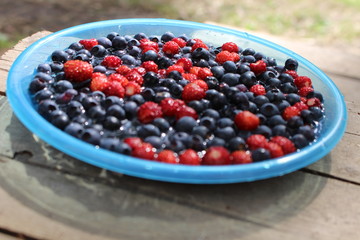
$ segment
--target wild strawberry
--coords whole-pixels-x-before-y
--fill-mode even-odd
[[[91,64],[87,62],[79,60],[70,60],[64,63],[64,67],[65,77],[69,80],[75,82],[81,82],[91,78],[93,72],[93,68]]]
[[[139,107],[137,114],[138,120],[142,123],[149,123],[151,122],[156,118],[162,117],[163,113],[161,108],[158,104],[154,102],[149,101],[147,102],[146,102]]]
[[[285,120],[289,120],[291,118],[295,116],[299,116],[300,115],[300,111],[297,107],[293,106],[290,106],[285,108],[282,114],[282,116]]]
[[[306,100],[306,105],[309,107],[319,107],[321,106],[321,102],[318,98],[314,97],[312,98],[310,98]]]
[[[197,75],[200,79],[205,80],[207,77],[212,76],[213,76],[213,74],[209,68],[203,67],[205,68],[201,68],[198,72]]]
[[[202,159],[202,164],[207,165],[227,165],[231,163],[230,155],[229,151],[225,148],[220,146],[214,146],[207,149],[205,154]]]
[[[186,41],[183,39],[179,37],[175,37],[177,38],[173,38],[172,41],[176,42],[179,46],[181,48],[185,47],[186,45]]]
[[[294,70],[287,70],[283,73],[290,74],[288,75],[292,76],[293,79],[297,78],[298,76],[297,72]]]
[[[204,89],[197,84],[195,83],[188,83],[183,89],[182,95],[182,99],[187,102],[189,102],[193,100],[200,100],[204,98],[206,94]]]
[[[176,65],[178,65],[182,66],[185,71],[189,71],[190,69],[193,65],[192,60],[189,58],[181,58],[177,60]]]
[[[187,116],[191,117],[195,119],[198,119],[198,116],[196,111],[192,108],[186,105],[184,105],[180,107],[176,113],[175,116],[177,120],[185,116]]]
[[[106,89],[108,85],[108,79],[106,75],[102,73],[95,73],[92,75],[92,79],[90,83],[90,90],[93,91],[104,91],[104,89]]]
[[[243,164],[252,163],[253,161],[251,156],[251,152],[250,151],[238,150],[233,152],[232,152],[230,156],[231,162],[233,164]]]
[[[132,69],[130,72],[128,72],[125,76],[129,81],[133,81],[137,83],[138,85],[142,86],[143,82],[143,78],[137,71]]]
[[[261,95],[265,95],[266,94],[266,90],[264,86],[260,84],[258,84],[251,86],[250,91],[251,92],[253,92],[255,96]]]
[[[207,91],[208,90],[208,86],[206,82],[202,80],[196,80],[191,83],[194,83],[198,85],[202,88],[205,90],[203,91]]]
[[[243,112],[239,112],[235,117],[234,121],[237,127],[241,130],[245,130],[249,131],[254,130],[259,126],[260,122],[260,121],[259,117],[249,111],[241,111]]]
[[[108,68],[114,69],[118,67],[122,64],[122,62],[120,58],[114,55],[108,55],[110,56],[106,56],[101,63],[104,66]]]
[[[201,163],[201,159],[197,153],[197,152],[192,149],[186,149],[180,154],[179,159],[180,164],[191,165],[200,165]]]
[[[267,67],[265,62],[262,60],[258,60],[257,62],[253,63],[250,64],[250,69],[256,74],[254,75],[258,75],[266,71],[266,67]]]
[[[305,76],[299,76],[294,79],[294,84],[296,85],[298,89],[301,89],[303,87],[311,87],[312,85],[312,81],[309,77]]]
[[[191,82],[192,82],[198,79],[197,75],[190,73],[182,73],[182,77],[187,80]]]
[[[295,146],[291,140],[285,137],[281,136],[275,136],[270,139],[270,142],[277,143],[282,149],[284,154],[288,154],[296,151],[296,147]]]
[[[158,48],[155,48],[150,46],[146,46],[142,48],[142,53],[147,53],[145,52],[151,51],[158,52],[159,51]]]
[[[163,45],[162,50],[165,54],[171,55],[175,55],[175,54],[179,53],[180,49],[180,46],[174,41],[169,41],[167,42]]]
[[[160,105],[162,109],[163,114],[166,116],[175,116],[176,112],[179,111],[180,107],[184,106],[185,105],[184,101],[183,101],[179,99],[167,98],[163,98],[165,99],[161,100]]]
[[[268,141],[265,136],[264,136],[260,134],[254,134],[250,136],[246,139],[246,142],[250,150],[254,150],[258,148],[266,148],[268,143]]]
[[[125,92],[124,88],[120,82],[114,81],[108,81],[108,83],[105,89],[103,89],[104,94],[107,96],[116,96],[123,99]]]
[[[150,160],[154,160],[155,158],[155,148],[149,143],[142,143],[140,146],[136,147],[133,148],[132,151],[131,155],[135,157]]]
[[[129,82],[127,78],[122,75],[117,73],[114,73],[108,76],[108,78],[109,81],[115,81],[121,83],[122,86],[125,87],[125,85]]]
[[[271,157],[274,158],[280,157],[284,155],[284,153],[280,145],[274,142],[268,142],[267,147],[266,145],[266,149],[270,152]]]
[[[198,76],[199,72],[202,68],[197,66],[194,66],[190,68],[189,73],[193,74],[197,76]]]
[[[219,63],[220,64],[222,64],[226,62],[227,61],[234,61],[234,55],[230,52],[225,50],[223,51],[222,51],[216,55],[215,61]]]
[[[129,82],[124,86],[125,90],[125,96],[131,96],[137,94],[141,92],[141,88],[140,85],[139,85],[135,82]]]
[[[144,62],[143,62],[141,66],[147,71],[145,72],[149,72],[149,71],[157,73],[158,69],[158,65],[153,61],[146,61]]]
[[[302,97],[306,97],[309,93],[314,91],[315,90],[311,87],[303,87],[299,89],[298,94]]]
[[[302,101],[295,103],[293,106],[299,109],[300,111],[305,110],[309,108],[303,101]]]
[[[159,78],[165,78],[167,73],[166,74],[166,69],[160,69],[159,68],[158,73]]]
[[[238,53],[234,52],[230,52],[231,58],[232,56],[232,61],[234,62],[238,62],[240,59],[240,55]]]
[[[132,149],[133,149],[142,145],[143,143],[142,139],[138,137],[128,137],[124,139],[124,143],[128,144]]]
[[[117,69],[116,67],[116,72],[120,74],[125,75],[131,71],[131,68],[125,65],[123,65],[119,66]]]
[[[143,50],[148,49],[152,49],[156,52],[160,51],[159,50],[159,48],[158,43],[151,41],[148,39],[141,39],[140,42],[140,48]]]
[[[145,68],[140,66],[133,68],[132,71],[136,71],[138,73],[142,76],[144,76],[146,73],[147,72]]]
[[[170,150],[161,150],[163,151],[159,152],[156,158],[157,161],[166,163],[177,164],[179,163],[179,159],[174,151]]]
[[[166,73],[168,74],[173,71],[178,71],[179,73],[183,73],[185,72],[184,68],[180,65],[178,65],[174,64],[167,68]]]
[[[196,41],[192,46],[192,51],[193,51],[198,48],[203,48],[208,50],[209,48],[202,40],[198,39],[193,39]]]
[[[221,48],[222,51],[237,52],[235,53],[239,52],[239,48],[236,43],[232,42],[226,42],[228,43],[224,43]]]
[[[94,38],[92,39],[84,39],[79,41],[79,43],[83,45],[86,50],[90,50],[96,45],[98,45],[98,41]]]

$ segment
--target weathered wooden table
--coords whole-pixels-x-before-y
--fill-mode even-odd
[[[5,92],[7,72],[17,55],[31,43],[50,32],[40,32],[21,41],[14,49],[7,52],[0,60],[0,155],[0,239],[45,239],[60,240],[145,239],[207,239],[277,239],[360,239],[359,223],[360,219],[360,75],[360,56],[353,53],[346,53],[340,49],[319,48],[307,42],[297,42],[274,38],[270,39],[304,56],[325,71],[333,80],[345,96],[349,115],[348,127],[342,140],[329,155],[310,166],[285,176],[255,182],[223,185],[190,185],[159,182],[141,179],[113,173],[86,164],[63,154],[37,138],[21,124],[13,113],[7,101]]]

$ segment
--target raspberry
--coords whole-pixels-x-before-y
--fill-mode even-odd
[[[142,76],[144,76],[146,73],[147,72],[145,68],[143,67],[136,67],[132,69],[132,71],[136,71],[138,73]]]
[[[159,50],[159,48],[158,43],[151,41],[148,39],[145,38],[140,40],[140,47],[143,51],[143,53],[144,53],[149,50],[154,50],[156,52],[160,51]],[[144,51],[145,50],[147,51]]]
[[[197,75],[200,79],[204,80],[208,77],[211,76],[213,76],[213,74],[210,69],[205,67],[206,68],[202,68],[198,71]]]
[[[197,75],[190,73],[182,73],[182,77],[187,80],[191,82],[192,82],[198,79]]]
[[[238,150],[231,153],[230,157],[232,164],[244,164],[251,163],[253,162],[250,151]]]
[[[190,69],[193,65],[192,60],[189,58],[181,58],[177,60],[176,65],[178,65],[182,66],[185,71],[189,71]]]
[[[274,142],[268,142],[267,147],[266,145],[266,149],[270,152],[271,157],[274,158],[280,157],[284,155],[284,153],[280,145]]]
[[[270,142],[277,143],[282,149],[284,154],[288,154],[296,151],[296,150],[295,146],[291,140],[285,137],[281,136],[275,136],[270,139]]]
[[[175,116],[177,120],[185,116],[188,116],[193,118],[196,119],[198,118],[197,112],[192,108],[188,106],[184,105],[180,107],[176,113]]]
[[[197,153],[197,152],[192,149],[186,149],[181,153],[179,157],[179,161],[181,164],[192,165],[200,165],[201,161],[201,159]]]
[[[196,80],[191,83],[194,83],[198,85],[203,89],[205,90],[203,91],[207,91],[208,90],[208,86],[206,82],[202,80]]]
[[[315,90],[311,87],[302,87],[298,92],[299,95],[303,97],[306,97],[309,93],[314,91]]]
[[[96,45],[98,45],[98,41],[94,38],[92,39],[84,39],[79,41],[79,43],[83,45],[86,50],[90,50]]]
[[[160,152],[159,152],[156,158],[157,161],[167,163],[177,164],[179,163],[179,159],[175,153],[171,150],[164,150]]]
[[[241,111],[243,112],[239,112],[235,117],[234,121],[237,127],[241,130],[247,130],[249,131],[254,130],[259,126],[260,122],[260,121],[259,117],[249,111]]]
[[[179,53],[180,49],[180,46],[174,41],[169,41],[165,43],[162,49],[165,54],[171,55],[175,55],[175,54]]]
[[[250,64],[250,69],[256,74],[254,75],[258,75],[266,71],[266,67],[267,67],[265,62],[262,60],[258,60],[257,62],[253,63]]]
[[[309,107],[321,107],[321,101],[317,98],[313,97],[315,98],[310,98],[306,100],[306,105]]]
[[[216,55],[215,61],[219,63],[220,64],[222,64],[226,62],[227,61],[235,61],[234,55],[230,52],[225,50],[226,51],[222,51]]]
[[[106,87],[103,91],[104,92],[106,96],[116,96],[122,98],[124,97],[125,93],[125,92],[124,88],[120,82],[114,81],[108,81],[108,83]]]
[[[292,76],[293,79],[297,78],[298,76],[297,72],[294,70],[287,70],[283,73],[290,74],[288,75]]]
[[[131,71],[131,67],[130,69],[129,67],[125,65],[123,65],[119,66],[117,69],[116,67],[116,72],[120,74],[125,75]]]
[[[147,143],[142,143],[141,145],[133,148],[132,151],[132,156],[144,159],[150,160],[154,160],[155,158],[155,149],[151,144]]]
[[[137,83],[137,84],[141,86],[143,83],[143,77],[135,70],[133,69],[124,76],[130,81],[133,81]]]
[[[171,65],[166,71],[167,75],[168,74],[173,71],[177,71],[181,73],[184,73],[185,72],[184,68],[180,65]]]
[[[142,145],[143,143],[142,139],[138,137],[129,137],[124,139],[124,143],[128,144],[132,149],[133,149]]]
[[[108,55],[110,56],[106,56],[103,60],[101,64],[106,67],[109,68],[114,69],[120,66],[122,63],[121,59],[119,57],[112,55]]]
[[[300,111],[305,110],[309,108],[303,101],[302,101],[295,103],[293,106],[300,110]]]
[[[146,102],[139,107],[137,114],[138,120],[142,123],[149,123],[153,121],[156,118],[162,117],[163,114],[162,111],[161,107],[156,103],[151,101],[147,101],[149,102]]]
[[[144,68],[145,68],[146,72],[150,72],[149,71],[157,73],[158,71],[158,65],[153,61],[145,61],[147,62],[143,62],[141,66]]]
[[[225,148],[220,146],[214,146],[207,149],[205,154],[202,159],[202,164],[207,165],[227,165],[231,163],[230,155],[229,151]]]
[[[131,96],[137,94],[141,92],[141,87],[135,82],[129,82],[124,86],[125,90],[125,95],[127,96]]]
[[[257,85],[253,85],[250,89],[250,92],[253,92],[255,96],[261,95],[265,95],[266,94],[266,90],[264,86],[260,84],[255,84]]]
[[[163,114],[166,116],[175,116],[175,114],[181,109],[179,108],[185,105],[185,104],[182,100],[178,99],[168,98],[164,98],[160,103],[160,105],[162,109]]]
[[[194,66],[190,68],[189,73],[193,74],[197,76],[198,76],[199,72],[202,68],[200,67]]]
[[[209,49],[208,47],[202,40],[198,39],[193,39],[196,41],[192,46],[192,51],[193,51],[198,48],[204,48],[208,50]]]
[[[65,61],[64,67],[65,77],[69,80],[73,81],[74,82],[81,82],[91,78],[93,72],[93,68],[91,64],[87,62],[79,60],[70,60],[66,62]]]
[[[266,148],[268,143],[268,141],[265,136],[264,136],[260,134],[256,134],[249,136],[246,140],[246,142],[250,150],[254,150],[260,148]]]
[[[238,53],[234,52],[230,52],[231,58],[232,56],[232,61],[234,62],[238,62],[240,59],[240,55]]]
[[[145,52],[151,51],[158,52],[158,49],[150,46],[146,46],[142,48],[142,53],[147,53]]]
[[[290,107],[286,107],[283,112],[282,115],[285,120],[289,120],[291,118],[295,116],[299,116],[300,115],[300,111],[297,107],[293,106],[288,106]]]
[[[195,83],[188,83],[184,88],[182,94],[182,99],[187,102],[194,100],[200,100],[204,98],[206,94],[204,89],[197,84]]]
[[[178,47],[182,48],[186,46],[186,41],[184,39],[177,37],[175,38],[174,38],[171,40],[175,42],[180,46]]]
[[[239,47],[233,42],[226,42],[228,43],[224,43],[221,48],[222,51],[237,52],[235,53],[239,52]]]
[[[117,73],[114,73],[108,76],[108,78],[109,81],[115,81],[121,83],[122,86],[125,87],[125,85],[129,82],[127,78],[122,75]]]
[[[310,78],[305,76],[299,76],[294,79],[294,84],[298,87],[296,88],[301,89],[303,87],[310,87],[312,86],[312,82]]]
[[[108,84],[108,79],[106,75],[101,73],[94,73],[92,76],[92,81],[91,79],[90,87],[91,91],[103,91],[107,88]]]

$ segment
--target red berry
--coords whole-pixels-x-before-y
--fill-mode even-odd
[[[200,67],[194,66],[190,68],[189,73],[193,74],[197,76],[198,76],[199,71],[203,68]]]
[[[124,88],[120,82],[114,81],[108,81],[107,87],[103,90],[106,96],[116,96],[120,98],[123,98],[125,94],[125,92]]]
[[[239,52],[239,48],[236,43],[232,42],[226,42],[228,43],[224,43],[221,48],[222,50],[223,51],[236,52],[236,53]]]
[[[131,67],[130,69],[129,67],[125,65],[123,65],[119,66],[116,70],[116,72],[120,74],[125,75],[131,71]]]
[[[226,51],[222,51],[216,55],[215,61],[219,63],[220,64],[222,64],[226,62],[227,61],[234,61],[235,63],[236,59],[236,56],[231,52],[224,50]],[[234,53],[237,55],[239,54]]]
[[[277,143],[282,149],[284,154],[288,154],[296,151],[296,147],[295,146],[291,140],[285,137],[281,136],[275,136],[270,139],[270,142]]]
[[[298,87],[296,88],[300,89],[304,87],[311,87],[312,85],[312,81],[309,77],[305,76],[299,76],[294,79],[294,84]]]
[[[226,148],[219,146],[214,146],[207,149],[205,154],[202,159],[202,164],[207,165],[227,165],[231,163],[230,153],[229,152]]]
[[[98,41],[94,38],[92,39],[84,39],[79,41],[79,43],[83,45],[86,50],[90,50],[96,45],[98,45]]]
[[[106,67],[109,68],[115,69],[115,68],[119,67],[122,63],[121,59],[118,57],[114,55],[108,55],[110,56],[106,56],[103,60],[101,64]]]
[[[189,102],[193,100],[200,100],[204,98],[206,94],[204,89],[197,84],[195,83],[188,83],[183,89],[182,95],[182,99],[187,102]]]
[[[256,74],[254,75],[258,75],[266,71],[266,67],[267,67],[265,62],[262,60],[258,60],[257,62],[253,63],[250,64],[250,69]]]
[[[145,68],[146,72],[150,72],[149,71],[157,73],[158,69],[158,65],[153,61],[145,61],[147,62],[143,62],[141,66],[144,68]]]
[[[187,80],[191,82],[192,82],[198,79],[197,75],[190,73],[182,73],[182,77]]]
[[[294,70],[286,70],[284,73],[288,74],[293,77],[293,79],[297,78],[298,76],[297,72]]]
[[[93,91],[104,91],[104,89],[106,89],[108,85],[108,79],[106,75],[101,73],[95,73],[92,75],[92,79],[90,85],[90,90]]]
[[[235,52],[231,52],[232,60],[234,62],[238,62],[240,59],[240,55],[239,54]]]
[[[318,98],[314,97],[315,98],[310,98],[306,100],[306,105],[309,107],[321,107],[321,102]]]
[[[142,76],[144,76],[146,73],[147,72],[145,68],[143,67],[136,67],[131,70],[138,72],[136,73],[138,73]]]
[[[172,41],[176,42],[179,46],[181,48],[185,47],[186,45],[186,41],[183,39],[179,37],[175,37],[177,38],[173,38]]]
[[[254,93],[255,96],[261,95],[265,95],[266,94],[266,90],[264,86],[260,84],[255,84],[257,85],[253,85],[250,89],[250,91]]]
[[[231,153],[230,157],[232,164],[243,164],[252,163],[253,161],[251,156],[251,152],[250,151],[238,150]]]
[[[213,76],[213,74],[209,68],[203,67],[205,68],[201,68],[198,72],[197,76],[201,79],[204,80],[208,77],[211,76]]]
[[[138,137],[129,137],[124,139],[124,143],[128,144],[132,149],[133,149],[142,145],[143,143],[142,139]]]
[[[91,78],[93,72],[93,68],[91,64],[87,62],[79,60],[70,60],[64,63],[64,67],[65,77],[69,80],[75,82],[81,82]]]
[[[143,53],[144,53],[149,50],[154,50],[152,51],[158,52],[159,50],[159,48],[158,43],[154,42],[144,38],[140,40],[140,47],[143,51]]]
[[[311,87],[302,87],[298,92],[298,94],[302,97],[306,97],[309,93],[314,91],[315,90]]]
[[[179,163],[179,159],[175,153],[171,150],[164,150],[160,152],[159,152],[156,159],[157,161],[167,163],[177,164]]]
[[[260,121],[259,117],[249,111],[241,111],[243,112],[239,112],[235,117],[234,121],[237,127],[241,130],[247,130],[249,131],[254,130],[259,126],[260,122]]]
[[[246,139],[246,142],[250,150],[254,150],[258,148],[266,148],[268,143],[268,141],[265,136],[264,136],[260,134],[254,134],[250,136]]]
[[[299,116],[300,115],[300,111],[297,107],[293,106],[289,106],[285,108],[282,114],[282,115],[285,120],[289,120],[291,118],[295,116]]]
[[[192,60],[189,58],[181,58],[177,60],[176,65],[178,65],[182,66],[185,71],[189,71],[190,69],[193,65]]]
[[[177,111],[175,115],[175,116],[177,120],[185,116],[188,116],[193,118],[196,119],[198,118],[197,112],[192,108],[186,105],[184,105],[180,107]]]
[[[109,81],[115,81],[121,83],[121,84],[123,87],[129,82],[127,78],[122,75],[118,73],[114,73],[108,76],[108,78]]]
[[[143,83],[143,77],[135,70],[133,69],[124,76],[130,81],[133,81],[140,85],[141,87]]]
[[[185,72],[184,68],[180,65],[178,65],[174,64],[167,68],[166,73],[168,74],[173,71],[177,71],[181,73],[184,73]]]
[[[303,101],[302,101],[295,103],[293,106],[299,109],[300,111],[305,110],[309,108]]]
[[[162,50],[165,54],[171,55],[175,55],[175,54],[179,53],[180,49],[180,46],[174,41],[169,41],[167,42],[163,45]]]
[[[204,48],[208,50],[209,49],[208,47],[202,40],[198,39],[193,39],[196,41],[192,46],[192,51],[193,51],[198,48]]]
[[[125,88],[125,95],[127,96],[131,96],[137,94],[141,92],[141,88],[140,85],[139,85],[135,82],[129,82],[124,86]]]
[[[155,158],[155,148],[149,143],[142,143],[141,145],[132,149],[132,156],[144,159],[150,160],[154,160]]]
[[[141,123],[149,123],[153,121],[156,118],[162,117],[163,113],[161,108],[158,104],[154,102],[148,101],[141,105],[138,110],[137,115],[138,118]]]
[[[266,145],[266,149],[270,152],[272,158],[275,158],[280,157],[284,155],[284,153],[280,145],[274,142],[268,142],[267,147]]]
[[[191,149],[186,149],[180,154],[179,158],[180,164],[193,165],[200,165],[201,163],[201,159],[195,150]]]
[[[198,85],[202,88],[205,90],[203,91],[207,91],[208,90],[208,86],[206,82],[202,80],[196,80],[191,83],[194,83]]]
[[[166,116],[175,116],[177,112],[178,111],[179,111],[181,107],[185,105],[185,104],[182,100],[178,99],[168,98],[163,98],[165,99],[161,100],[160,105],[162,109],[163,114]]]

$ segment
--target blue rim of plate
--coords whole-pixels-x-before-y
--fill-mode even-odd
[[[170,182],[200,184],[217,184],[254,181],[283,175],[295,171],[319,160],[331,151],[342,138],[347,124],[347,113],[344,98],[333,82],[318,68],[301,56],[285,48],[264,39],[242,32],[213,25],[186,21],[165,19],[153,19],[149,18],[139,19],[134,18],[102,21],[84,24],[65,29],[49,35],[35,42],[20,54],[13,64],[9,72],[7,82],[7,97],[16,116],[28,129],[48,144],[69,155],[92,165],[112,171],[142,178]],[[71,36],[76,33],[88,30],[93,28],[126,26],[132,24],[146,24],[154,26],[159,25],[182,27],[189,27],[204,30],[214,31],[239,37],[265,46],[286,55],[297,59],[299,63],[315,74],[328,89],[335,104],[332,108],[331,121],[325,119],[327,125],[326,132],[322,131],[320,136],[315,142],[299,151],[279,158],[249,164],[220,166],[193,166],[169,164],[135,158],[95,147],[92,145],[75,138],[58,129],[38,114],[30,98],[27,88],[36,68],[32,68],[42,62],[31,63],[32,69],[28,64],[33,58],[34,53],[45,44],[63,36]]]

